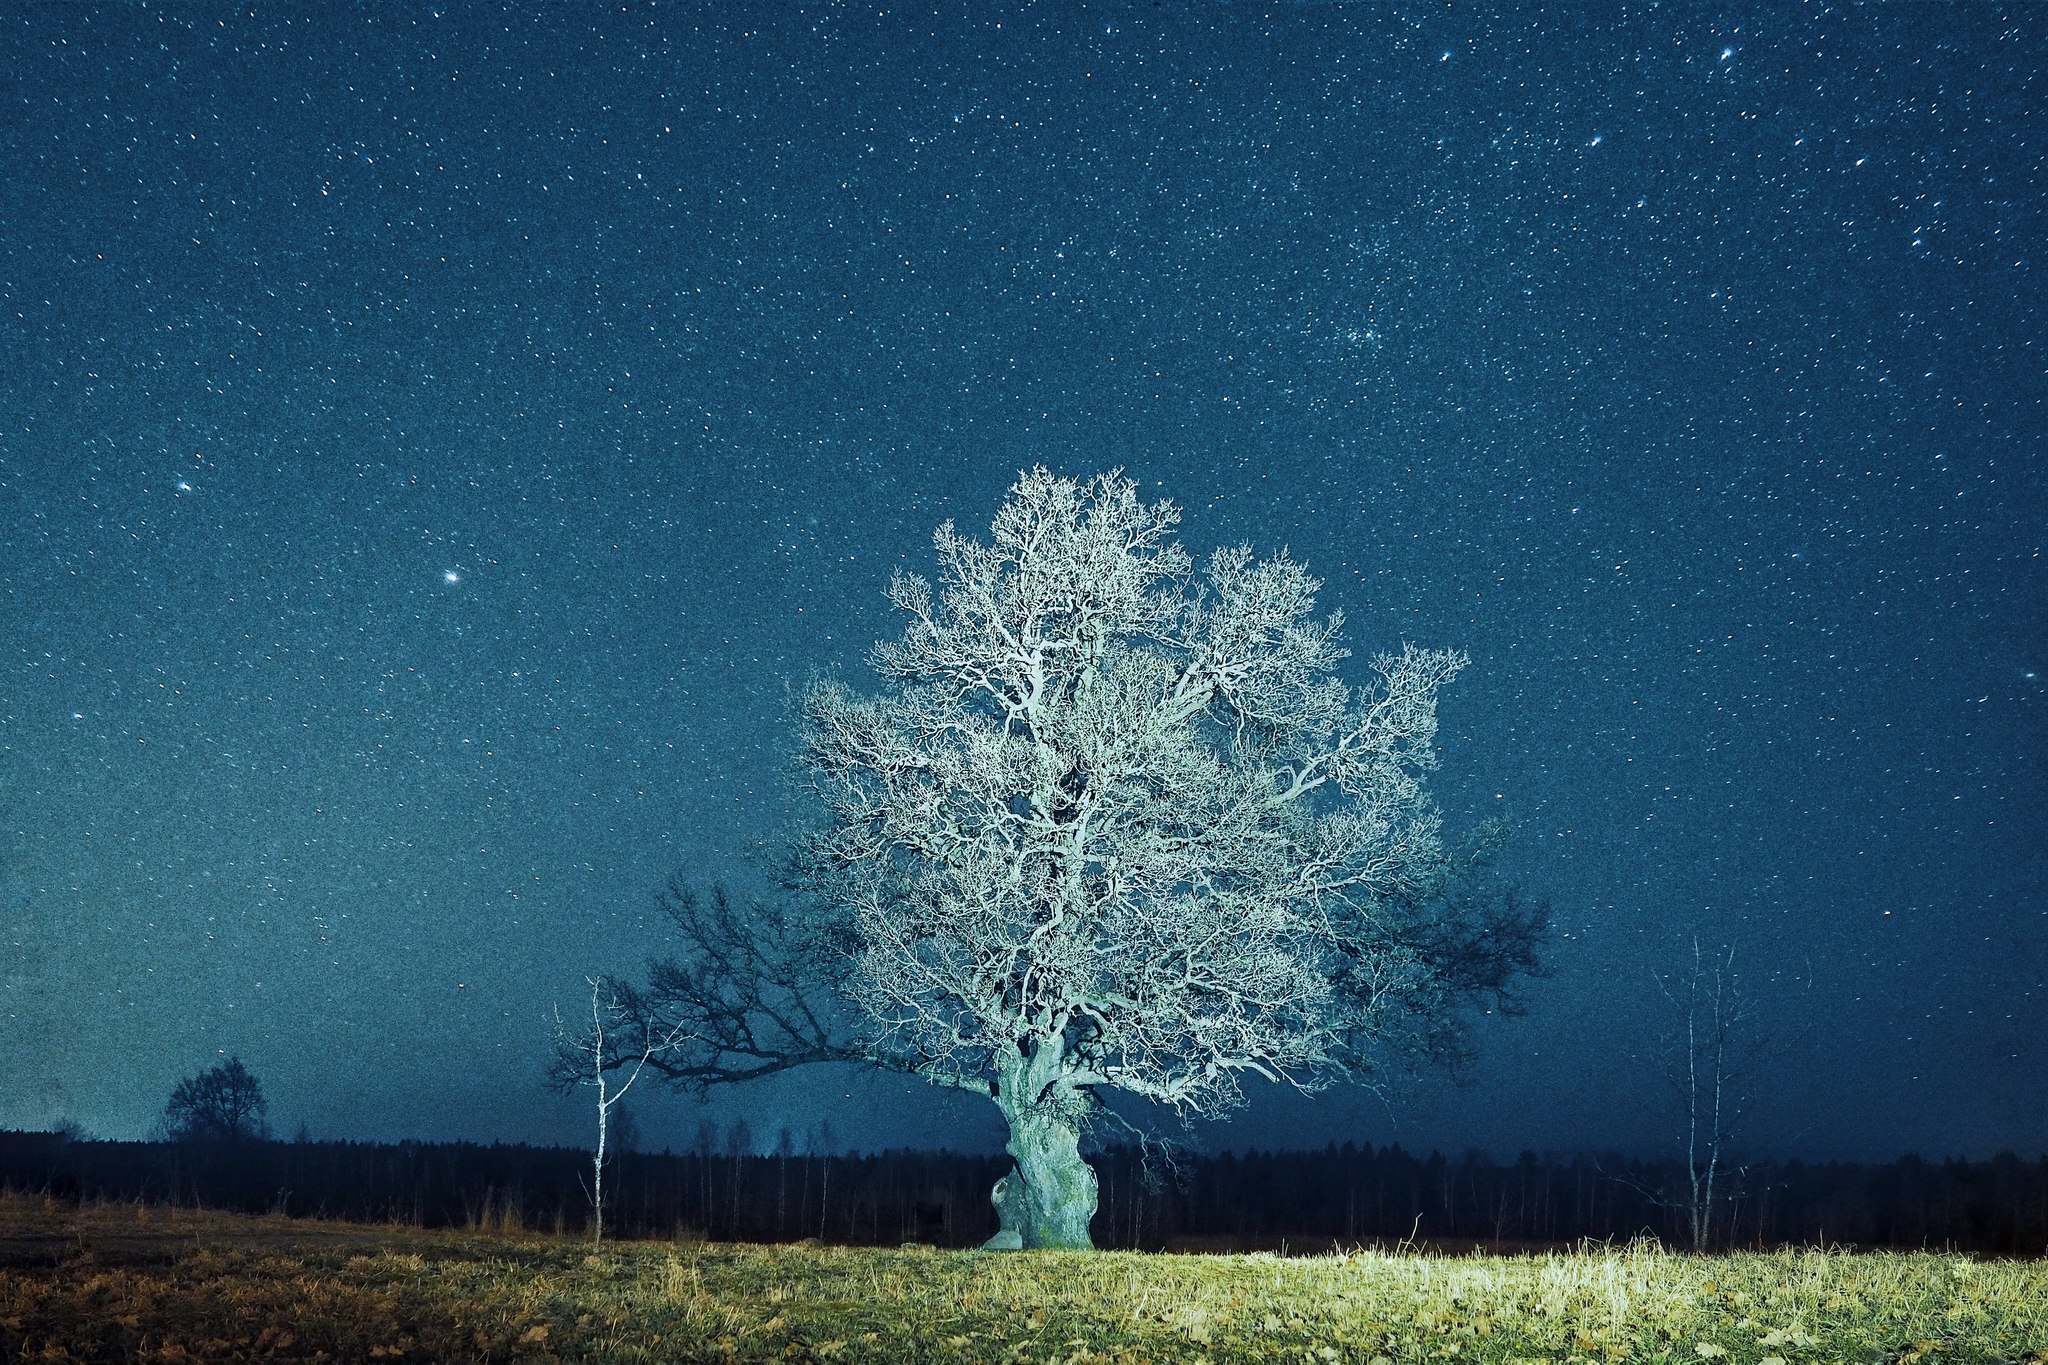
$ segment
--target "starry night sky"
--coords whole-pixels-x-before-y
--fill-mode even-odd
[[[2048,1149],[2048,471],[2046,12],[2036,6],[1231,6],[974,8],[977,17],[837,6],[12,5],[0,21],[0,1124],[141,1134],[177,1079],[234,1052],[265,1081],[275,1126],[325,1136],[575,1140],[583,1107],[542,1090],[551,1009],[664,946],[652,896],[671,871],[741,882],[790,813],[791,688],[831,667],[868,686],[864,649],[895,629],[881,591],[896,566],[925,570],[941,519],[980,533],[1020,467],[1127,472],[1185,508],[1184,542],[1288,547],[1321,575],[1361,654],[1412,640],[1473,656],[1444,702],[1437,792],[1453,827],[1502,812],[1520,822],[1512,869],[1553,906],[1559,933],[1522,1018],[1481,1018],[1469,1083],[1260,1102],[1205,1142],[1655,1150],[1668,1141],[1654,1041],[1669,1013],[1651,978],[1703,944],[1731,944],[1769,1043],[1746,1147],[1779,1155],[1948,1155]],[[997,1146],[993,1107],[829,1074],[740,1098],[757,1135],[828,1120],[845,1143]],[[699,1109],[650,1095],[640,1117],[651,1145],[684,1145]]]

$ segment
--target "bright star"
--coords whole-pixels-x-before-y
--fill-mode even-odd
[[[452,585],[457,584],[461,581],[459,573],[452,569],[444,570],[443,577],[444,583]]]

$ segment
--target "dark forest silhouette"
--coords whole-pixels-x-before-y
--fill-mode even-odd
[[[1671,1246],[1685,1245],[1684,1210],[1659,1192],[1682,1187],[1680,1166],[1612,1157],[1539,1158],[1530,1153],[1511,1163],[1348,1144],[1319,1151],[1182,1156],[1175,1171],[1148,1171],[1138,1151],[1116,1148],[1093,1156],[1103,1193],[1092,1231],[1097,1246],[1142,1249],[1323,1251],[1335,1245],[1408,1243],[1442,1249],[1517,1248],[1656,1237]],[[0,1184],[68,1199],[156,1202],[416,1225],[575,1233],[586,1229],[588,1154],[577,1149],[459,1143],[242,1142],[237,1144],[80,1141],[58,1134],[0,1132]],[[987,1191],[1008,1160],[1002,1156],[901,1150],[875,1154],[740,1154],[709,1138],[689,1153],[620,1153],[606,1223],[617,1236],[883,1245],[975,1245],[997,1227]],[[1890,1164],[1780,1162],[1746,1167],[1744,1197],[1730,1205],[1724,1246],[1834,1245],[1952,1249],[1987,1255],[2039,1255],[2048,1250],[2048,1155],[2029,1161],[2007,1154],[1984,1161],[1902,1159]]]

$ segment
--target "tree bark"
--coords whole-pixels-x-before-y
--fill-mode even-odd
[[[1025,1249],[1092,1250],[1089,1226],[1098,1205],[1097,1175],[1078,1152],[1079,1129],[1073,1122],[1038,1112],[1007,1114],[1011,1134],[1007,1149],[1017,1165],[997,1183],[992,1193],[1004,1230],[1016,1230]]]

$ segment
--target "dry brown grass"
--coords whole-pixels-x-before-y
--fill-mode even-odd
[[[966,1252],[628,1243],[599,1251],[562,1239],[301,1222],[130,1206],[84,1208],[21,1196],[0,1198],[0,1357],[33,1360],[236,1360],[1032,1362],[1256,1361],[1345,1362],[1683,1362],[1687,1365],[1801,1365],[1805,1362],[2048,1362],[2048,1264],[1988,1263],[1947,1256],[1795,1253],[1693,1259],[1640,1248],[1520,1257],[1323,1256],[988,1255]]]

